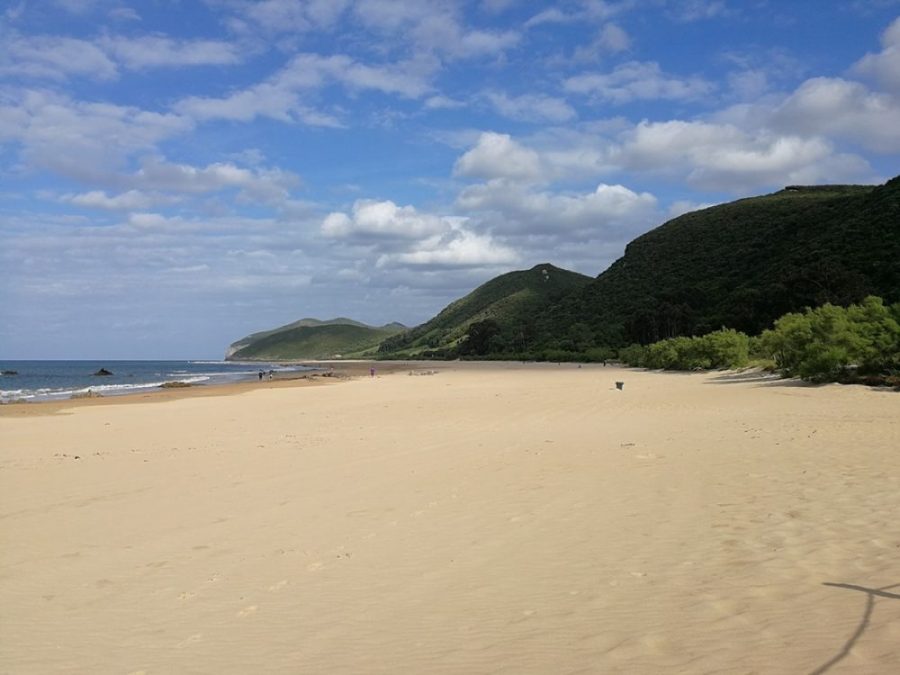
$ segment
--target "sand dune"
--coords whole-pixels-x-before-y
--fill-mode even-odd
[[[0,673],[895,673],[900,654],[900,395],[861,387],[808,387],[737,374],[660,374],[595,367],[441,366],[433,377],[364,377],[328,386],[290,386],[151,403],[106,401],[41,416],[0,413]]]

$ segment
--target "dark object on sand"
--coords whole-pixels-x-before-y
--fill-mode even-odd
[[[114,374],[113,373],[105,368],[101,368],[101,369],[94,373],[93,376],[111,376]]]
[[[13,376],[18,375],[18,371],[12,370],[3,370],[2,373],[3,376]]]
[[[170,381],[163,383],[160,387],[165,389],[182,388],[187,388],[193,386],[189,383],[180,381]]]
[[[614,384],[616,384],[616,388],[619,390],[623,390],[624,386],[624,382],[620,381],[618,381]]]

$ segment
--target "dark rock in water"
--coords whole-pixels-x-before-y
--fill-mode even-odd
[[[13,376],[18,375],[18,371],[12,370],[3,370],[2,373],[3,376]]]
[[[97,376],[111,376],[114,374],[113,373],[105,368],[100,369],[92,375]]]

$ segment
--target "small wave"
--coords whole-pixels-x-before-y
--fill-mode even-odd
[[[0,401],[7,402],[13,400],[37,401],[44,400],[65,400],[75,396],[96,393],[111,395],[121,395],[142,390],[161,388],[163,384],[173,380],[162,380],[153,382],[139,383],[96,385],[80,388],[66,388],[62,389],[42,388],[31,390],[24,389],[16,390],[0,390]],[[197,384],[209,381],[211,377],[203,375],[177,378],[177,381],[187,384]]]

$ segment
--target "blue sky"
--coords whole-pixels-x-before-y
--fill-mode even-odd
[[[900,1],[648,0],[529,2],[522,0],[144,0],[45,0],[0,3],[0,358],[204,358],[220,356],[232,339],[301,318],[346,316],[377,325],[397,320],[413,326],[496,274],[548,262],[595,276],[621,255],[628,240],[685,211],[798,183],[880,183],[900,171]]]

